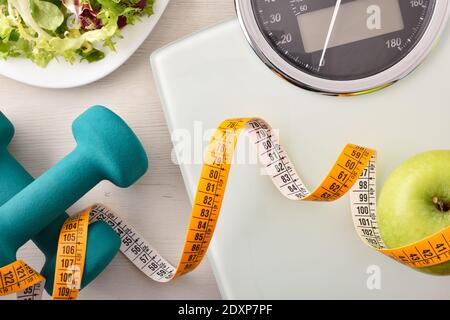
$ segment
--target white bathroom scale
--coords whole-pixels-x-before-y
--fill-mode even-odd
[[[379,153],[378,179],[379,189],[393,169],[408,158],[418,153],[433,149],[450,149],[450,127],[450,31],[446,30],[439,44],[418,69],[397,84],[372,94],[350,97],[334,97],[308,91],[293,85],[271,71],[256,55],[246,40],[237,20],[232,20],[174,43],[154,53],[151,60],[153,70],[170,130],[176,138],[188,133],[195,142],[206,145],[214,129],[225,119],[239,117],[262,117],[278,130],[281,142],[286,149],[304,181],[312,189],[320,183],[344,146],[349,142],[377,149]],[[353,227],[348,195],[333,203],[310,203],[289,201],[282,196],[256,164],[237,164],[232,168],[220,218],[208,255],[223,297],[229,299],[450,299],[450,277],[439,277],[422,274],[383,256],[360,241]],[[182,173],[191,201],[196,190],[201,164],[189,162],[178,153]],[[378,277],[374,285],[371,273],[375,270]],[[245,138],[237,146],[243,149]]]

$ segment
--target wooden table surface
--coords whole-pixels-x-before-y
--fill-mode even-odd
[[[9,149],[33,176],[38,176],[71,151],[75,144],[70,130],[71,122],[90,105],[101,104],[107,106],[124,118],[142,140],[149,155],[151,169],[138,184],[128,189],[120,189],[104,181],[68,211],[76,212],[93,203],[100,202],[112,207],[138,229],[169,261],[176,262],[181,250],[190,213],[190,205],[179,169],[171,160],[172,144],[156,90],[148,60],[153,51],[173,41],[235,16],[233,0],[172,0],[163,16],[151,35],[129,61],[109,76],[93,84],[81,88],[66,90],[50,90],[31,87],[0,76],[1,111],[7,115],[16,127],[16,135]],[[168,284],[159,284],[148,279],[119,253],[110,266],[87,288],[80,295],[79,299],[219,299],[220,295],[207,260],[193,273]],[[24,258],[39,270],[43,260],[41,253],[32,244],[28,244],[19,251],[19,257]],[[5,299],[15,298],[10,296]]]

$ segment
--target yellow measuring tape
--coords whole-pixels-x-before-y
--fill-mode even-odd
[[[58,245],[57,254],[55,276],[53,290],[53,300],[72,300],[76,299],[81,286],[81,282],[84,269],[87,242],[89,219],[90,210],[88,209],[81,213],[67,219],[61,229]]]
[[[289,199],[299,201],[334,201],[350,192],[351,210],[354,224],[358,234],[364,242],[380,252],[404,264],[414,268],[433,266],[450,260],[450,227],[416,243],[401,248],[386,249],[377,225],[376,208],[376,152],[371,149],[349,144],[345,147],[325,179],[315,191],[310,192],[301,180],[288,156],[270,127],[264,120],[258,118],[228,119],[220,125],[212,137],[206,152],[189,224],[185,243],[178,266],[174,267],[157,252],[133,227],[111,210],[101,205],[96,205],[67,220],[62,228],[58,246],[57,263],[54,287],[54,299],[75,299],[79,290],[83,272],[88,228],[88,223],[103,221],[109,224],[119,235],[121,239],[120,251],[137,267],[150,278],[159,282],[167,282],[193,270],[199,265],[206,253],[217,223],[225,192],[234,152],[240,134],[244,131],[255,145],[260,162],[279,191]],[[0,295],[26,290],[36,292],[42,278],[22,262],[18,262],[0,269],[1,282]],[[27,270],[33,277],[27,282],[16,277],[9,278],[9,286],[5,286],[5,275],[12,269],[16,270],[18,265]],[[38,299],[40,294],[26,295],[23,291],[17,297]]]
[[[40,283],[45,280],[42,276],[30,267],[23,261],[20,260],[0,268],[0,295],[6,295],[18,292],[24,291],[24,294],[32,298],[34,288],[36,285],[40,289]],[[23,298],[23,296],[21,295],[17,297]]]

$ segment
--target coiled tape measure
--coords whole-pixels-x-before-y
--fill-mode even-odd
[[[158,253],[134,228],[113,211],[102,205],[97,204],[70,218],[65,222],[61,230],[58,246],[53,299],[58,300],[71,300],[76,299],[80,286],[83,272],[89,222],[105,221],[118,233],[121,239],[120,251],[138,268],[151,279],[160,282],[168,282],[193,270],[199,265],[206,253],[217,223],[225,192],[234,152],[240,133],[245,132],[256,147],[260,162],[279,191],[290,200],[301,201],[335,201],[350,192],[351,210],[354,224],[360,239],[373,248],[403,264],[415,268],[430,267],[450,260],[450,227],[443,230],[416,243],[401,248],[386,249],[377,226],[376,205],[376,152],[372,149],[350,144],[345,147],[325,179],[315,191],[310,192],[301,180],[288,156],[267,122],[259,118],[228,119],[218,127],[207,148],[182,254],[177,267],[173,266]],[[41,299],[44,278],[22,261],[17,261],[0,269],[0,296],[15,293],[20,300]]]

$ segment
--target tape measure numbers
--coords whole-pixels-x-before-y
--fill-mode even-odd
[[[330,171],[318,188],[311,192],[301,180],[288,156],[267,122],[258,118],[245,118],[225,120],[215,132],[207,148],[189,223],[185,244],[177,268],[166,260],[127,222],[111,210],[102,205],[96,205],[67,220],[62,228],[58,245],[57,262],[54,287],[54,299],[75,299],[80,287],[84,265],[88,228],[88,224],[97,221],[105,221],[117,232],[121,239],[120,251],[137,267],[150,278],[159,282],[168,282],[193,270],[199,265],[206,253],[217,223],[225,192],[234,152],[240,133],[245,132],[256,147],[259,160],[277,188],[288,199],[298,201],[335,201],[349,192],[354,225],[361,240],[371,247],[405,265],[415,268],[432,266],[450,260],[450,227],[416,243],[398,249],[386,249],[377,225],[376,206],[376,152],[372,149],[350,144],[345,147]],[[22,262],[18,262],[0,269],[2,284],[0,288],[0,295],[21,291],[33,285],[42,287],[42,277]],[[28,280],[24,280],[16,276],[5,281],[5,275],[16,274],[19,267],[28,272]],[[30,297],[38,299],[38,295]]]
[[[55,275],[53,291],[53,300],[72,300],[76,299],[81,286],[82,277],[84,269],[86,248],[87,248],[87,241],[90,209],[86,209],[81,213],[71,217],[66,220],[61,229],[58,244]]]
[[[318,201],[334,201],[347,193],[360,176],[362,172],[369,162],[374,151],[354,145],[346,146],[330,173],[320,186],[313,193],[309,192],[305,185],[300,179],[287,155],[273,135],[271,130],[267,123],[260,119],[236,119],[223,122],[216,131],[207,148],[190,219],[185,243],[178,266],[174,267],[166,260],[131,226],[112,211],[101,205],[94,206],[91,211],[91,222],[98,221],[105,221],[121,236],[122,242],[120,250],[141,270],[148,276],[154,280],[162,282],[169,281],[193,270],[200,264],[206,253],[217,223],[225,192],[234,152],[240,134],[244,131],[248,134],[257,147],[260,161],[281,193],[292,200]]]
[[[38,273],[24,262],[19,260],[1,268],[0,269],[0,296],[8,295],[13,293],[22,292],[22,293],[18,295],[18,299],[23,300],[29,300],[34,298],[32,297],[40,296],[42,290],[44,278]],[[35,291],[40,289],[40,291]]]

